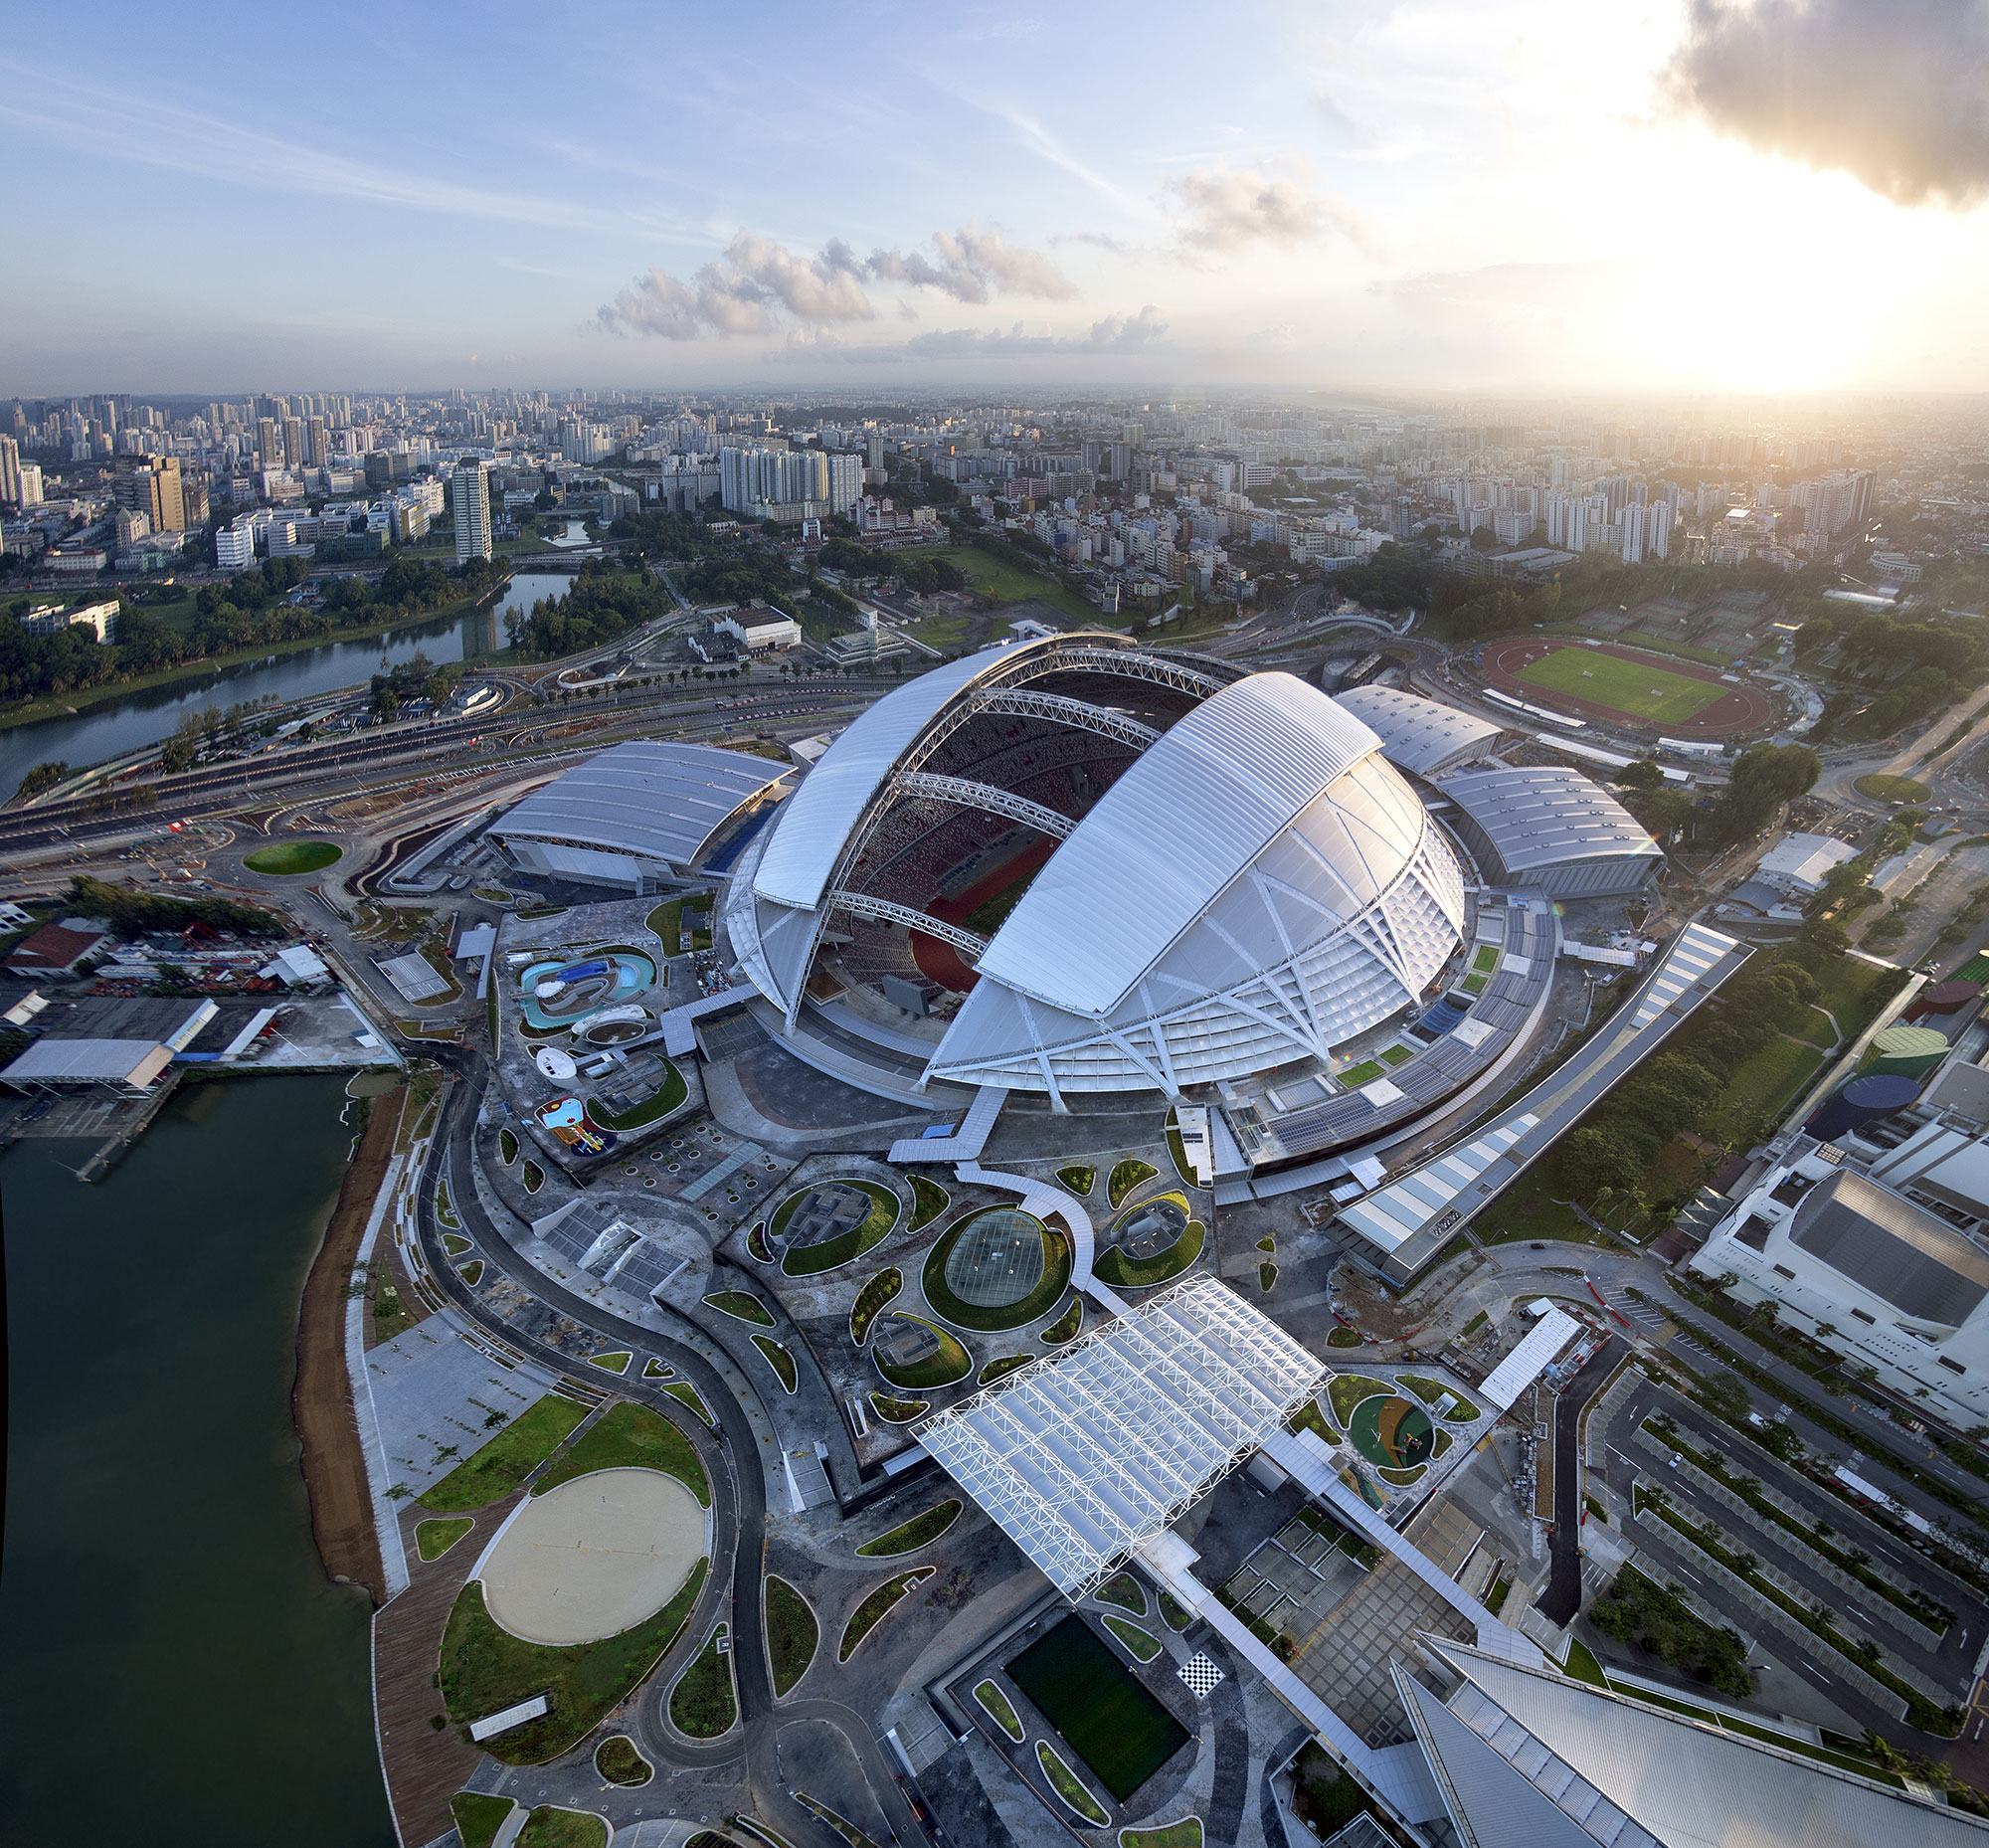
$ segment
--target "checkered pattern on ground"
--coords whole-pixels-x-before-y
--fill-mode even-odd
[[[1176,1669],[1177,1676],[1197,1699],[1206,1699],[1210,1692],[1225,1679],[1224,1671],[1216,1666],[1205,1654],[1198,1651]]]

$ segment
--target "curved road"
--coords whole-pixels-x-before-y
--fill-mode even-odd
[[[643,1750],[682,1768],[709,1768],[745,1756],[753,1805],[788,1840],[844,1848],[840,1837],[789,1794],[780,1775],[776,1738],[780,1727],[800,1721],[822,1720],[845,1737],[899,1842],[923,1848],[924,1836],[868,1724],[842,1704],[816,1698],[775,1705],[767,1662],[761,1595],[767,1487],[756,1435],[733,1391],[702,1354],[645,1326],[614,1316],[552,1281],[515,1252],[484,1210],[469,1170],[474,1162],[474,1110],[485,1075],[482,1054],[439,1047],[432,1050],[453,1073],[418,1197],[418,1232],[432,1272],[458,1308],[498,1338],[562,1373],[573,1372],[573,1359],[486,1316],[443,1246],[434,1208],[438,1171],[447,1164],[452,1201],[482,1255],[534,1298],[618,1341],[658,1354],[692,1384],[718,1419],[729,1469],[713,1471],[714,1556],[722,1556],[729,1538],[732,1554],[730,1631],[743,1734],[709,1746],[691,1746],[661,1719],[659,1703],[675,1674],[654,1674],[639,1696],[637,1710]],[[712,1447],[711,1434],[674,1398],[631,1377],[617,1382],[616,1390],[644,1401],[685,1431],[704,1456]],[[687,1624],[679,1647],[701,1642],[706,1623]],[[730,1482],[729,1509],[720,1485]]]

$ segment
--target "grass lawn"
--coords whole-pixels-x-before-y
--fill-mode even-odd
[[[1877,967],[1846,956],[1826,965],[1819,977],[1815,1005],[1832,1013],[1843,1029],[1847,1043],[1861,1033],[1883,1005],[1908,978],[1903,970]]]
[[[498,1830],[514,1808],[512,1798],[461,1791],[451,1797],[450,1804],[463,1848],[488,1848]]]
[[[1036,1751],[1039,1765],[1055,1792],[1071,1809],[1089,1822],[1103,1826],[1109,1819],[1106,1812],[1052,1746],[1045,1741],[1038,1741]]]
[[[548,1394],[536,1401],[487,1443],[420,1497],[420,1505],[439,1513],[460,1513],[478,1509],[514,1490],[589,1414],[586,1406],[558,1394]]]
[[[878,1184],[849,1179],[839,1184],[857,1188],[872,1200],[871,1209],[859,1226],[815,1244],[792,1248],[783,1255],[782,1272],[794,1276],[816,1275],[841,1266],[878,1244],[894,1227],[903,1208],[895,1194]],[[772,1231],[779,1235],[810,1189],[803,1189],[786,1199],[773,1214]]]
[[[648,1097],[624,1114],[616,1115],[606,1112],[591,1098],[588,1103],[589,1116],[602,1127],[619,1132],[633,1131],[658,1121],[680,1106],[687,1095],[687,1083],[675,1065],[666,1060],[666,1073],[663,1083]]]
[[[1073,1339],[1079,1330],[1082,1314],[1082,1298],[1074,1295],[1069,1305],[1059,1317],[1040,1332],[1040,1338],[1045,1345],[1056,1346]]]
[[[294,839],[275,842],[245,857],[244,863],[250,870],[267,875],[291,875],[313,872],[332,865],[341,857],[341,850],[334,842],[318,839]]]
[[[558,1647],[527,1643],[506,1633],[488,1616],[479,1582],[465,1585],[450,1615],[441,1649],[439,1683],[452,1718],[463,1725],[543,1693],[551,1698],[548,1714],[482,1744],[485,1752],[509,1764],[542,1763],[571,1750],[650,1673],[685,1623],[708,1571],[708,1561],[699,1561],[684,1585],[663,1609],[629,1631],[597,1643]]]
[[[870,1327],[876,1316],[902,1289],[902,1272],[896,1267],[887,1267],[866,1281],[851,1308],[849,1323],[850,1338],[853,1344],[860,1347],[867,1338]]]
[[[1348,1426],[1354,1407],[1365,1398],[1377,1394],[1390,1394],[1392,1389],[1387,1383],[1370,1377],[1350,1374],[1336,1376],[1330,1384],[1329,1394],[1335,1419],[1344,1430]]]
[[[523,1828],[515,1839],[515,1848],[607,1848],[608,1826],[599,1815],[556,1806],[542,1805],[532,1810]]]
[[[959,1499],[948,1499],[877,1538],[858,1547],[856,1551],[860,1557],[891,1557],[915,1551],[937,1540],[951,1528],[960,1515],[963,1504]]]
[[[1081,1198],[1089,1194],[1095,1182],[1095,1168],[1083,1165],[1074,1165],[1060,1168],[1056,1172],[1056,1179],[1073,1194]]]
[[[962,545],[931,548],[920,548],[904,553],[904,557],[944,560],[963,572],[972,591],[997,604],[1040,599],[1089,627],[1102,626],[1103,618],[1097,607],[1070,593],[1053,580],[996,559],[975,547]]]
[[[1120,1848],[1203,1848],[1203,1827],[1199,1816],[1189,1816],[1171,1823],[1143,1829],[1122,1829],[1119,1836]]]
[[[442,1557],[472,1529],[475,1521],[470,1517],[451,1517],[440,1519],[425,1520],[417,1524],[416,1537],[419,1556],[425,1562],[432,1562]]]
[[[1805,1043],[1776,1038],[1744,1062],[1735,1071],[1722,1096],[1722,1110],[1706,1133],[1717,1141],[1731,1135],[1757,1116],[1777,1119],[1823,1066],[1826,1056],[1820,1049]]]
[[[1488,945],[1479,949],[1473,960],[1473,970],[1489,974],[1496,970],[1500,952],[1494,947]]]
[[[973,1367],[971,1356],[955,1335],[924,1318],[897,1311],[890,1319],[914,1322],[938,1335],[941,1345],[939,1353],[909,1367],[899,1367],[872,1353],[879,1371],[887,1383],[902,1389],[921,1391],[955,1384],[966,1377]]]
[[[632,1467],[653,1470],[681,1481],[705,1508],[711,1505],[710,1487],[704,1469],[689,1438],[676,1425],[650,1407],[627,1402],[611,1406],[546,1472],[534,1488],[535,1496],[573,1478],[606,1469]]]
[[[788,1394],[793,1395],[798,1389],[798,1371],[792,1355],[783,1344],[762,1335],[754,1334],[749,1338],[776,1373]]]
[[[901,1399],[872,1390],[868,1395],[872,1407],[879,1417],[890,1423],[908,1423],[925,1414],[930,1408],[930,1401],[923,1399]]]
[[[1032,1225],[1043,1242],[1042,1273],[1034,1287],[1020,1301],[1004,1306],[985,1308],[967,1303],[948,1286],[945,1273],[947,1262],[958,1242],[985,1214],[976,1212],[957,1221],[934,1244],[923,1265],[921,1281],[928,1305],[957,1326],[981,1332],[995,1332],[1018,1328],[1049,1312],[1060,1301],[1069,1282],[1073,1258],[1070,1241],[1028,1214],[1000,1205],[986,1210],[1012,1215]]]
[[[1147,1606],[1145,1590],[1129,1572],[1120,1571],[1103,1582],[1093,1595],[1100,1601],[1114,1604],[1137,1615],[1145,1615]]]
[[[1102,1618],[1106,1628],[1142,1663],[1150,1661],[1160,1652],[1161,1644],[1150,1632],[1138,1625],[1106,1613]]]
[[[720,1644],[727,1637],[727,1625],[720,1623],[696,1658],[679,1678],[669,1697],[669,1718],[678,1731],[693,1739],[714,1739],[729,1731],[739,1715],[728,1653],[721,1652]]]
[[[912,1175],[910,1179],[914,1197],[915,1208],[910,1230],[916,1230],[940,1216],[950,1203],[950,1195],[943,1187],[924,1176]]]
[[[1108,1180],[1108,1206],[1115,1212],[1134,1189],[1159,1172],[1151,1165],[1138,1159],[1129,1159],[1115,1165]]]
[[[662,1389],[688,1406],[711,1428],[717,1429],[716,1420],[694,1387],[688,1382],[672,1381],[665,1385]]]
[[[1875,773],[1856,779],[1854,786],[1858,793],[1874,800],[1895,804],[1923,801],[1930,793],[1929,786],[1907,777]]]
[[[1006,1666],[1010,1677],[1118,1800],[1123,1802],[1184,1745],[1190,1737],[1175,1718],[1125,1667],[1084,1619],[1075,1615],[1066,1617]]]
[[[735,1319],[763,1327],[775,1327],[775,1319],[762,1303],[748,1292],[728,1290],[703,1296],[702,1300],[722,1313]]]
[[[1136,1288],[1148,1287],[1185,1272],[1200,1255],[1206,1230],[1199,1220],[1190,1220],[1180,1236],[1174,1244],[1153,1258],[1142,1260],[1129,1259],[1117,1246],[1109,1248],[1094,1264],[1095,1275],[1109,1286]]]
[[[1340,1082],[1350,1089],[1368,1083],[1382,1075],[1383,1067],[1378,1061],[1368,1060],[1335,1074]],[[1467,983],[1474,978],[1467,978]]]
[[[1725,695],[1725,685],[1694,678],[1578,645],[1557,650],[1520,670],[1515,677],[1532,685],[1580,697],[1662,724],[1683,724]]]
[[[627,1736],[616,1735],[602,1742],[595,1754],[596,1768],[610,1782],[633,1787],[646,1784],[653,1775],[653,1768]]]
[[[1024,1732],[1011,1704],[996,1684],[990,1680],[985,1680],[974,1687],[975,1698],[1013,1742],[1019,1744],[1024,1739]]]
[[[621,1350],[597,1355],[590,1358],[590,1364],[617,1375],[625,1374],[633,1358],[633,1353],[629,1350]]]
[[[765,1627],[775,1695],[782,1698],[799,1683],[814,1659],[819,1640],[819,1623],[804,1595],[793,1585],[771,1573],[764,1580]]]
[[[846,1624],[838,1649],[838,1662],[846,1662],[860,1644],[890,1610],[896,1606],[910,1591],[932,1574],[936,1569],[929,1567],[913,1570],[883,1582],[870,1592],[858,1606]]]

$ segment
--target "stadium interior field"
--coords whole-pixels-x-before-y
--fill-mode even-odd
[[[1576,645],[1557,649],[1516,670],[1515,677],[1533,685],[1586,699],[1664,725],[1682,725],[1725,696],[1727,688],[1722,684],[1671,672],[1648,662]]]

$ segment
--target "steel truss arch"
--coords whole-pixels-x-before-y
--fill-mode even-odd
[[[933,917],[912,907],[869,894],[838,888],[829,894],[822,907],[822,915],[835,908],[882,922],[895,924],[947,942],[971,959],[978,959],[987,949],[989,940],[963,928]]]
[[[1059,839],[1068,837],[1077,825],[1073,818],[996,786],[968,779],[920,772],[907,772],[894,777],[891,787],[897,794],[940,801],[976,809],[1016,821]]]

